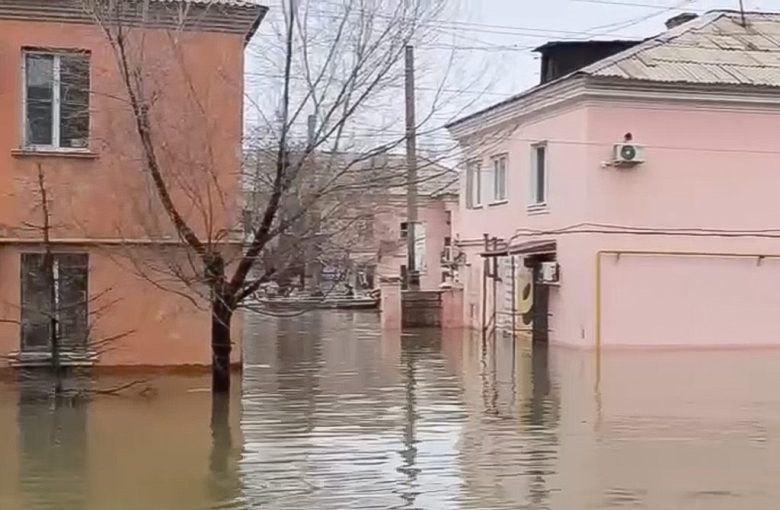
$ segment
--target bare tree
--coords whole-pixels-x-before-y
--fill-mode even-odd
[[[393,176],[365,172],[365,162],[404,146],[405,134],[392,129],[396,122],[384,122],[376,115],[378,105],[396,107],[398,91],[403,82],[404,47],[427,41],[431,24],[442,11],[444,0],[345,0],[338,3],[286,0],[279,14],[282,19],[277,35],[279,45],[262,45],[268,50],[249,63],[250,68],[264,58],[278,67],[278,89],[266,91],[273,105],[253,103],[253,120],[261,125],[255,147],[270,164],[270,172],[263,172],[264,188],[247,221],[248,235],[243,238],[237,232],[235,188],[225,184],[237,169],[220,167],[208,122],[192,123],[181,117],[177,122],[185,125],[190,144],[184,147],[170,141],[160,111],[165,93],[155,79],[155,59],[160,60],[160,47],[148,51],[142,20],[151,12],[177,22],[177,29],[167,32],[165,72],[182,78],[194,113],[208,117],[191,72],[186,33],[193,20],[184,2],[84,0],[84,5],[96,19],[112,49],[121,79],[124,99],[130,110],[141,157],[137,167],[147,177],[163,216],[173,228],[177,245],[168,247],[165,261],[153,270],[149,280],[207,303],[211,315],[212,391],[227,392],[230,386],[231,322],[235,313],[260,286],[277,278],[295,262],[277,256],[278,263],[266,263],[275,250],[280,251],[278,239],[308,218],[292,237],[296,239],[287,250],[301,250],[328,237],[331,230],[347,231],[350,223],[328,221],[339,213],[338,200],[324,201],[326,197],[403,184]],[[144,223],[149,238],[165,239],[166,225],[160,225],[159,217],[151,213]],[[419,115],[420,126],[431,120],[440,96],[437,90],[428,114]],[[314,111],[318,123],[306,133],[307,114]],[[197,148],[203,157],[186,159],[186,153]],[[368,124],[378,125],[367,137],[360,129]],[[317,210],[314,222],[306,211]],[[294,198],[295,208],[284,208]],[[237,93],[243,84],[232,83]],[[196,15],[208,15],[203,8]]]
[[[17,361],[50,367],[54,381],[54,396],[59,398],[67,393],[64,383],[67,373],[67,366],[73,363],[87,363],[94,357],[111,350],[132,331],[101,337],[96,334],[95,326],[106,313],[120,301],[111,297],[112,288],[107,288],[90,296],[87,287],[88,262],[84,255],[63,248],[55,233],[67,226],[56,222],[53,217],[51,193],[43,166],[39,162],[35,177],[29,183],[31,195],[35,197],[31,202],[33,216],[38,216],[37,220],[24,221],[16,230],[29,238],[36,248],[22,255],[22,303],[5,303],[6,307],[17,309],[21,320],[3,318],[1,322],[12,322],[19,325],[24,343],[31,342],[34,352],[24,352],[24,344]]]

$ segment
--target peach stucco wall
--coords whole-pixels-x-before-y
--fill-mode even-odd
[[[490,155],[506,151],[509,156],[509,203],[476,210],[461,209],[460,238],[480,285],[479,237],[485,232],[517,243],[531,238],[522,229],[550,231],[586,223],[654,229],[720,229],[724,231],[778,229],[780,176],[775,163],[780,152],[780,139],[773,135],[780,111],[683,103],[601,102],[589,101],[527,120],[515,131],[491,148],[472,140],[487,162]],[[604,256],[601,277],[601,343],[602,347],[780,345],[780,333],[773,313],[780,305],[780,263],[770,259],[711,257]],[[556,240],[562,277],[561,286],[551,289],[551,342],[590,348],[598,344],[596,254],[601,250],[759,254],[780,255],[780,238],[754,237],[607,234],[597,225],[587,233],[549,234],[543,238]],[[526,211],[531,142],[547,140],[549,160],[549,208],[541,215]],[[645,146],[646,163],[631,169],[606,168],[601,164],[611,158],[612,146],[630,131],[635,142]],[[469,317],[469,300],[479,308],[480,294],[467,289],[464,316]]]
[[[112,51],[97,25],[0,20],[0,60],[0,273],[0,294],[9,314],[19,302],[19,247],[14,244],[18,238],[40,239],[41,231],[21,226],[42,223],[36,184],[38,166],[43,170],[50,202],[53,239],[70,241],[84,239],[81,249],[91,255],[90,293],[110,287],[120,301],[94,327],[108,337],[131,329],[135,332],[101,357],[101,364],[119,365],[209,364],[209,311],[196,308],[185,299],[127,273],[113,255],[88,244],[90,239],[133,241],[170,236],[174,232],[144,171],[133,119],[120,81]],[[194,230],[204,238],[220,235],[236,226],[243,114],[243,37],[237,34],[135,29],[128,43],[132,63],[144,68],[145,94],[155,99],[150,110],[157,153],[174,202]],[[90,99],[90,154],[85,158],[34,155],[18,151],[22,144],[22,52],[25,47],[89,50],[92,93]],[[0,329],[0,356],[19,348],[18,326],[5,324]],[[240,341],[240,328],[236,319],[235,341]],[[149,272],[146,277],[161,278]]]
[[[149,282],[146,270],[136,264],[137,252],[130,257],[126,248],[68,247],[57,251],[89,252],[89,284],[90,342],[98,355],[100,364],[106,366],[144,366],[207,365],[211,362],[210,339],[210,316],[207,303],[203,298],[192,301],[178,294],[187,292],[182,286],[170,281],[156,285]],[[0,322],[0,353],[6,354],[20,350],[20,311],[18,305],[20,298],[20,253],[26,251],[39,251],[40,247],[0,246],[0,314],[0,318],[10,322]],[[241,360],[242,317],[238,314],[233,320],[233,344],[232,360],[237,363]],[[145,259],[150,264],[157,255],[151,249]],[[4,356],[0,365],[7,364],[8,360]],[[158,260],[159,265],[168,260]]]
[[[127,238],[170,232],[169,223],[158,221],[161,212],[145,178],[133,119],[119,80],[114,57],[98,27],[68,24],[1,20],[0,25],[0,110],[3,120],[0,124],[0,186],[0,225],[13,228],[37,213],[29,206],[37,164],[43,167],[52,200],[52,215],[57,219],[58,233],[86,237],[115,237],[119,231]],[[157,150],[175,200],[195,229],[205,231],[207,224],[191,197],[207,195],[204,183],[213,182],[213,229],[233,227],[241,149],[242,118],[243,40],[239,35],[184,32],[176,34],[160,30],[147,30],[143,55],[132,60],[140,63],[147,73],[145,90],[156,98],[152,110]],[[22,49],[26,47],[76,48],[91,51],[92,92],[90,99],[91,121],[90,147],[95,159],[19,156],[11,153],[22,144]]]

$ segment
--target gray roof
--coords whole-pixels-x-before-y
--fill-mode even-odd
[[[156,9],[155,16],[146,17],[140,4],[128,2],[128,10],[122,15],[128,23],[148,23],[156,27],[232,33],[241,33],[248,42],[259,26],[268,9],[258,1],[238,0],[151,0],[150,6]],[[94,23],[94,16],[81,0],[0,0],[0,19],[69,23]],[[181,5],[191,6],[195,12],[183,19],[178,12],[169,12],[169,6]]]
[[[575,73],[592,76],[675,83],[780,86],[780,13],[763,13],[751,12],[745,14],[746,25],[742,26],[740,13],[732,11],[710,11],[702,16],[672,29],[629,49],[590,65]]]
[[[184,3],[204,5],[224,5],[234,7],[257,7],[261,6],[260,1],[248,0],[153,0],[153,1],[173,3]]]
[[[738,11],[724,10],[715,10],[646,40],[636,45],[560,78],[544,83],[448,124],[450,128],[508,104],[524,99],[559,82],[579,76],[647,82],[692,84],[697,85],[731,85],[780,87],[780,13],[745,12],[745,27],[741,24],[742,16]]]

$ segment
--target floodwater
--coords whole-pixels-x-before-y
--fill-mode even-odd
[[[212,410],[207,377],[150,377],[141,396],[136,386],[124,396],[106,396],[55,405],[35,397],[40,384],[0,382],[0,510],[25,510],[369,509],[374,508],[452,509],[776,509],[780,500],[780,358],[780,351],[646,352],[606,353],[598,365],[592,352],[532,349],[501,339],[488,342],[458,333],[379,334],[376,315],[329,313],[286,319],[250,318],[242,389]],[[127,382],[102,379],[94,385],[105,388]]]

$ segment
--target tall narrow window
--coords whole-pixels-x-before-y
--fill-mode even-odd
[[[26,51],[24,55],[24,73],[25,87],[24,120],[25,146],[34,148],[65,149],[84,149],[88,147],[89,125],[90,56],[85,52],[50,52]]]
[[[61,349],[66,352],[71,352],[84,349],[87,343],[88,327],[88,254],[64,253],[53,254],[51,262],[47,262],[44,253],[22,253],[21,258],[21,304],[22,331],[21,348],[23,352],[46,352],[50,351],[52,338],[55,334]]]
[[[472,208],[477,207],[482,205],[482,181],[481,162],[475,161],[467,164],[466,181],[466,191],[467,207]]]
[[[507,158],[505,154],[500,156],[497,156],[492,159],[493,167],[493,200],[496,202],[507,200]]]
[[[532,145],[531,179],[530,186],[531,191],[530,195],[530,205],[535,206],[545,205],[547,201],[548,173],[547,148],[547,144]]]

